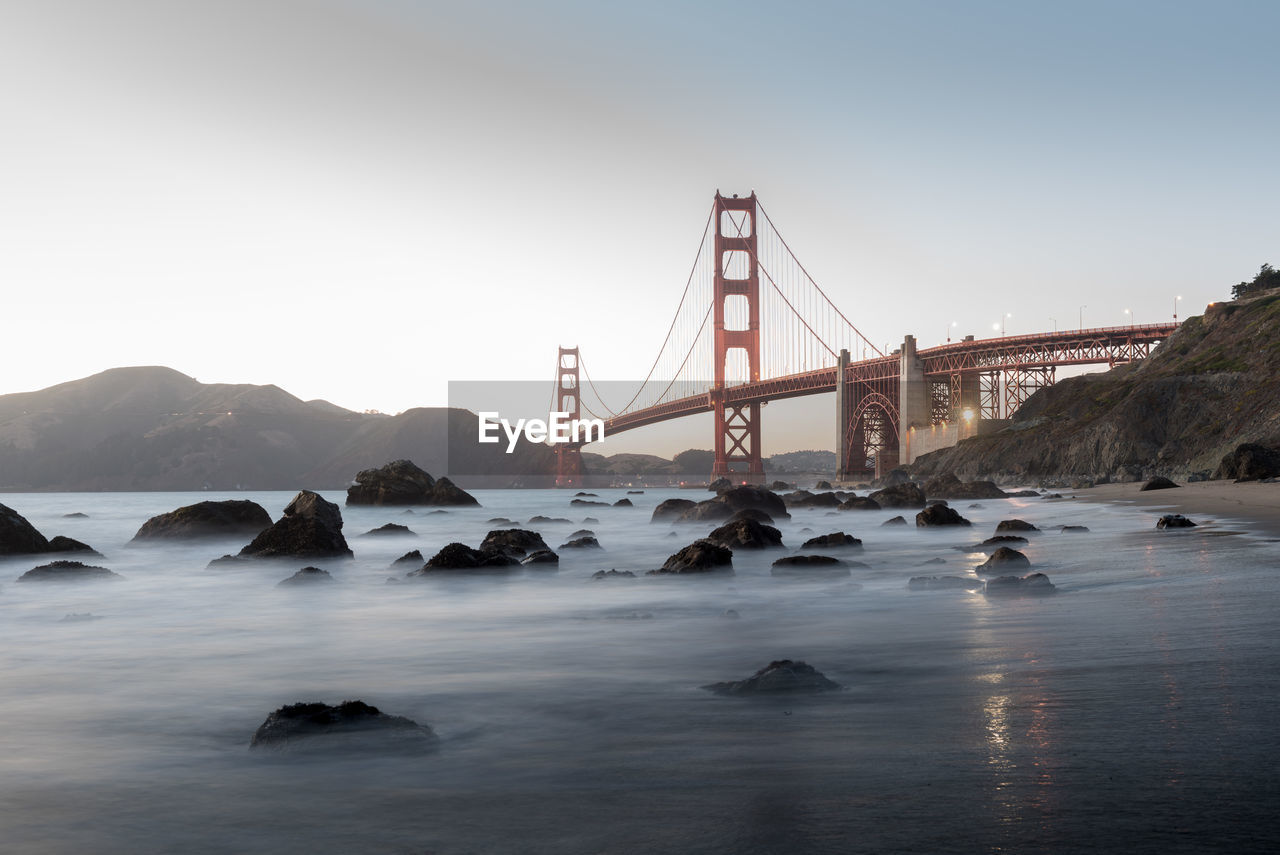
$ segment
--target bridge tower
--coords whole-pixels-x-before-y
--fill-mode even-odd
[[[556,388],[556,412],[566,413],[575,421],[581,418],[581,411],[579,387],[579,351],[577,347],[571,348],[560,347],[558,354]],[[581,486],[583,467],[580,446],[572,444],[555,444],[554,449],[557,461],[556,487],[572,487]]]
[[[757,210],[755,193],[746,199],[724,197],[717,191],[714,208],[715,234],[714,240],[715,262],[713,302],[714,340],[714,384],[709,396],[714,415],[715,449],[712,477],[758,483],[765,481],[761,453],[761,405],[759,401],[740,403],[727,403],[726,363],[732,351],[745,351],[749,381],[760,380],[760,323],[759,274],[757,262]],[[725,320],[728,313],[735,324],[731,329]],[[736,304],[730,313],[725,310],[731,300]]]

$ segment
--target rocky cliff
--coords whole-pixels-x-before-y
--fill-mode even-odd
[[[1280,439],[1280,291],[1273,290],[1249,299],[1211,304],[1202,316],[1189,318],[1149,359],[1101,373],[1066,379],[1033,395],[1016,414],[1007,430],[964,441],[954,447],[920,457],[910,468],[916,478],[952,471],[966,479],[981,477],[1017,481],[1056,478],[1103,480],[1136,480],[1158,474],[1179,478],[1213,473],[1223,456],[1243,442],[1273,444]]]

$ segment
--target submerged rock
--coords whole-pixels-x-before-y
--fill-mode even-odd
[[[206,570],[223,569],[248,565],[254,563],[249,559],[240,557],[236,555],[226,554],[222,556],[212,560],[206,565]]]
[[[624,497],[613,503],[613,507],[635,507],[632,501]]]
[[[549,549],[539,549],[532,552],[520,561],[520,565],[558,565],[559,558],[557,554]]]
[[[250,739],[250,751],[299,752],[340,751],[369,753],[413,754],[427,752],[437,747],[439,739],[430,728],[404,717],[388,715],[358,699],[331,706],[321,703],[300,703],[282,707],[271,713]]]
[[[337,581],[326,571],[316,567],[309,566],[301,569],[291,576],[277,583],[277,587],[283,587],[321,583],[331,583]]]
[[[253,558],[300,557],[306,558],[353,557],[342,533],[343,523],[340,508],[312,491],[304,490],[299,492],[285,509],[281,519],[256,537],[252,542],[240,551],[239,556]]]
[[[895,516],[881,523],[881,526],[896,526],[900,525],[904,526],[908,524],[903,516]]]
[[[227,500],[223,501],[207,501],[183,507],[152,517],[143,524],[130,542],[221,537],[255,536],[273,525],[271,517],[263,507],[252,501],[244,500]]]
[[[860,497],[854,496],[847,499],[838,505],[838,509],[843,511],[858,510],[878,510],[882,507],[877,501],[869,497]]]
[[[572,521],[566,518],[554,518],[543,515],[535,515],[528,520],[527,525],[533,525],[556,524],[572,524]],[[509,523],[512,525],[516,525],[516,523]]]
[[[712,573],[718,572],[732,574],[732,550],[724,546],[702,538],[687,546],[669,557],[660,569],[648,571],[647,575],[689,574]]]
[[[687,510],[695,506],[696,502],[687,499],[677,498],[671,498],[663,501],[656,506],[651,517],[651,522],[657,522],[661,520],[673,520],[678,518]]]
[[[775,519],[789,519],[790,516],[782,499],[772,492],[762,487],[747,485],[742,485],[723,490],[714,498],[700,502],[684,511],[679,518],[682,521],[703,521],[726,520],[740,510],[749,509],[762,510]]]
[[[1019,519],[1008,519],[998,523],[995,530],[997,534],[1016,531],[1027,532],[1039,532],[1040,530],[1034,525],[1026,521]]]
[[[1064,525],[1060,528],[1062,533],[1078,533],[1089,532],[1090,530],[1087,526],[1079,525]]]
[[[1012,576],[1002,576],[990,579],[985,584],[983,590],[987,596],[1042,596],[1056,593],[1056,588],[1044,573],[1033,573],[1024,577]]]
[[[71,582],[78,581],[117,580],[125,578],[106,568],[88,565],[77,561],[59,560],[30,569],[16,580],[20,582],[42,581],[51,582]]]
[[[743,519],[736,522],[728,523],[713,530],[706,539],[732,549],[757,549],[782,547],[781,532],[773,526],[762,524],[750,519]]]
[[[962,517],[955,509],[943,504],[934,504],[927,507],[916,515],[916,527],[962,526],[967,527],[971,525],[970,521]]]
[[[1004,498],[1008,495],[991,481],[962,482],[951,472],[929,479],[923,486],[923,491],[928,498],[938,498],[955,500],[964,499],[987,499]]]
[[[530,552],[551,549],[539,533],[533,531],[521,529],[497,529],[489,532],[480,545],[479,550],[483,552],[499,552],[518,558],[522,557]]]
[[[569,502],[571,506],[583,506],[606,507],[610,506],[608,502],[595,501],[586,499],[573,499]]]
[[[593,573],[591,577],[593,580],[597,580],[621,578],[635,578],[635,573],[629,570],[619,571],[615,569],[606,570],[601,570]]]
[[[916,483],[908,481],[903,483],[881,489],[870,494],[869,498],[876,502],[883,508],[899,508],[924,507],[926,503],[926,495]]]
[[[1024,554],[1011,548],[1001,546],[983,563],[974,569],[976,573],[983,573],[1008,572],[1030,567],[1030,562]]]
[[[736,681],[715,683],[700,687],[718,694],[739,696],[748,695],[770,695],[790,693],[813,693],[841,689],[839,685],[805,662],[788,660],[778,660],[770,663],[747,679]]]
[[[771,575],[777,577],[806,578],[834,578],[851,576],[851,572],[848,564],[840,559],[824,555],[793,555],[777,559],[771,566]]]
[[[573,539],[565,543],[560,545],[559,549],[574,548],[589,548],[600,549],[601,547],[597,539],[593,536],[581,536]]]
[[[1198,525],[1188,518],[1180,514],[1174,514],[1161,516],[1156,524],[1157,529],[1166,529],[1195,527]]]
[[[840,531],[812,538],[804,542],[801,548],[837,548],[862,549],[862,540]]]
[[[379,468],[363,470],[357,474],[353,485],[348,487],[346,503],[350,505],[379,505],[478,506],[479,502],[471,495],[457,486],[446,477],[436,479],[410,461],[404,459],[391,462]]]
[[[83,542],[64,536],[58,535],[49,540],[46,552],[52,553],[75,553],[84,554],[99,558],[105,557],[99,552]]]
[[[518,559],[500,551],[489,551],[473,549],[463,543],[453,542],[442,548],[420,568],[405,574],[410,577],[421,577],[453,571],[509,572],[519,567]]]
[[[837,508],[841,503],[841,499],[832,492],[813,493],[805,490],[800,490],[788,494],[781,497],[788,508]]]
[[[411,566],[415,568],[423,565],[425,560],[420,550],[415,549],[405,554],[391,563],[390,569],[400,569]]]
[[[757,508],[745,508],[735,512],[726,520],[726,524],[735,523],[744,520],[751,520],[766,525],[774,525],[774,521],[772,517],[764,511]]]
[[[364,536],[416,536],[414,532],[406,526],[393,523],[388,523],[366,532]]]

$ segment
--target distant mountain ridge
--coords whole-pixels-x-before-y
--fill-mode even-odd
[[[449,474],[452,467],[471,476],[492,475],[506,479],[554,473],[554,460],[549,448],[524,445],[509,457],[497,446],[477,444],[476,415],[465,410],[446,408],[415,408],[395,416],[356,413],[322,400],[304,401],[273,385],[205,384],[170,368],[153,366],[118,368],[37,391],[0,396],[0,491],[267,489],[341,489],[361,470],[405,457],[435,475]]]

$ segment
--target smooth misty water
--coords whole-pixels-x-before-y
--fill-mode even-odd
[[[399,509],[344,508],[354,562],[321,561],[342,583],[321,589],[276,589],[274,584],[308,561],[216,572],[204,565],[244,542],[134,548],[124,545],[147,517],[215,494],[73,494],[0,496],[48,535],[66,534],[94,545],[125,582],[70,584],[13,583],[35,560],[0,561],[0,852],[676,853],[1276,851],[1279,809],[1277,543],[1216,526],[1185,532],[1155,532],[1154,513],[1066,501],[1014,500],[954,503],[976,524],[970,531],[879,528],[893,512],[798,511],[781,527],[788,546],[839,528],[864,538],[866,563],[848,582],[795,582],[768,575],[775,553],[737,553],[735,577],[589,581],[597,568],[644,570],[711,527],[649,525],[651,507],[676,491],[646,491],[631,509],[569,507],[565,491],[479,491],[484,508],[404,515]],[[248,753],[248,739],[269,711],[289,702],[351,698],[430,724],[444,739],[429,757],[280,760]],[[606,553],[563,550],[559,573],[388,584],[390,560],[417,546],[428,555],[452,539],[477,545],[495,515],[524,521],[536,513],[575,521],[538,527],[554,548],[589,515]],[[965,572],[982,559],[950,548],[981,539],[1008,517],[1090,526],[1089,535],[1044,533],[1025,550],[1061,591],[1048,599],[989,601],[977,593],[906,591],[910,575]],[[806,660],[849,689],[826,696],[759,700],[713,696],[697,686],[740,677],[784,656]],[[419,536],[388,540],[357,536],[388,521],[408,524]],[[278,517],[290,493],[225,495],[254,499]],[[62,622],[69,613],[93,613],[97,620]],[[946,567],[917,567],[937,555]]]

